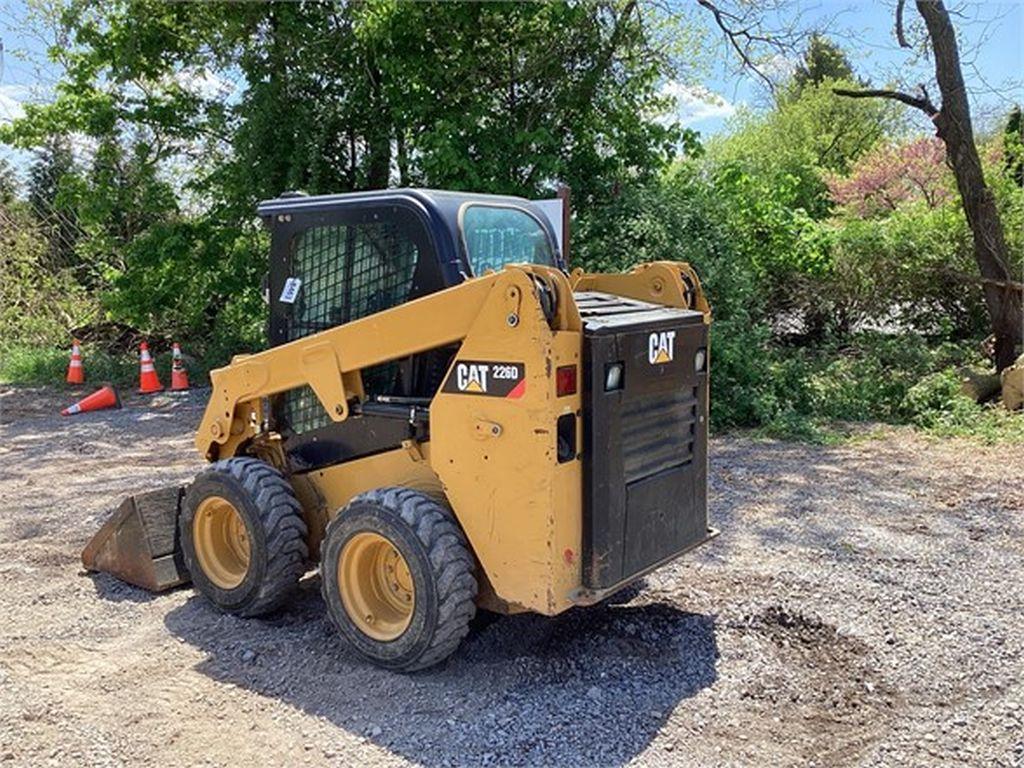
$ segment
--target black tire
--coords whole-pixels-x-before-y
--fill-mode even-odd
[[[353,498],[328,525],[322,548],[321,573],[322,591],[329,618],[346,640],[364,657],[385,668],[404,671],[414,671],[435,665],[453,653],[467,633],[476,610],[475,603],[478,588],[475,563],[466,539],[449,508],[427,495],[403,487],[390,487],[367,492]],[[405,559],[414,588],[415,599],[408,625],[396,638],[387,641],[375,639],[362,631],[352,619],[345,608],[337,575],[339,559],[348,541],[362,532],[383,536]]]
[[[241,616],[250,617],[269,613],[283,606],[295,592],[300,579],[305,572],[308,558],[307,531],[300,505],[289,483],[279,471],[265,462],[247,457],[237,457],[217,462],[199,475],[186,492],[179,524],[180,538],[185,562],[197,590],[221,610]],[[195,514],[201,503],[211,497],[221,497],[233,506],[244,523],[249,549],[248,566],[240,584],[227,589],[217,585],[204,571],[197,557],[193,535]]]

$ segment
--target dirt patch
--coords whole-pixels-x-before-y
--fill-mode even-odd
[[[191,442],[206,393],[125,398],[125,409],[63,419],[56,414],[76,396],[48,390],[0,391],[0,655],[0,765],[464,765],[910,765],[937,764],[1020,765],[1024,755],[1024,537],[1021,521],[1024,452],[925,439],[905,430],[835,448],[723,438],[712,441],[710,482],[712,515],[722,534],[715,542],[653,575],[644,591],[625,605],[602,605],[549,619],[527,615],[482,622],[452,659],[437,669],[410,676],[392,675],[365,664],[340,643],[323,614],[317,575],[311,572],[291,607],[262,621],[220,615],[187,589],[154,596],[105,577],[81,573],[80,548],[124,493],[187,480],[202,466]]]

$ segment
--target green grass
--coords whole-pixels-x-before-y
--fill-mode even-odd
[[[0,384],[43,385],[59,385],[64,383],[70,355],[70,349],[22,345],[2,345],[0,349]],[[120,387],[129,388],[138,384],[139,366],[137,353],[112,354],[85,344],[82,348],[87,383],[110,383]],[[207,384],[210,365],[202,360],[188,360],[187,366],[190,382],[194,386]],[[170,384],[171,353],[160,353],[155,358],[156,369],[165,386]]]

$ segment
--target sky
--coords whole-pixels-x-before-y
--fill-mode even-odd
[[[1014,2],[948,3],[959,31],[964,73],[976,120],[981,127],[992,125],[1014,105],[1024,101],[1024,0]],[[896,45],[893,33],[894,1],[797,0],[787,5],[797,10],[802,29],[823,28],[850,53],[858,76],[869,78],[873,85],[880,86],[896,82],[909,89],[934,77],[927,60],[913,63],[911,54]],[[678,120],[707,137],[724,131],[739,108],[761,109],[768,101],[764,86],[754,77],[739,70],[734,55],[722,44],[706,56],[705,66],[664,84],[663,91],[676,97]],[[51,66],[39,69],[23,59],[43,60],[43,45],[30,33],[24,0],[0,0],[0,124],[20,115],[25,101],[45,99],[58,73]],[[690,16],[716,34],[709,15],[699,10]],[[21,168],[26,156],[0,148],[0,157],[5,155]],[[781,56],[771,66],[784,71],[796,62]],[[929,129],[928,120],[919,115],[916,120],[922,132]],[[906,14],[908,24],[918,17],[909,2]],[[932,101],[940,101],[933,88]],[[680,6],[688,0],[675,0]]]
[[[1013,2],[947,3],[959,33],[964,78],[972,99],[972,111],[981,126],[1004,115],[1014,104],[1024,101],[1024,0]],[[894,1],[856,2],[798,2],[801,26],[808,29],[823,28],[848,51],[857,75],[868,78],[876,88],[896,82],[911,90],[917,83],[933,81],[934,73],[930,60],[912,64],[912,54],[896,45],[894,34]],[[706,136],[726,130],[729,119],[740,106],[759,107],[766,102],[765,88],[755,77],[737,72],[736,59],[722,49],[715,63],[701,80],[703,89],[721,98],[709,101],[691,96],[680,100],[680,114],[686,124]],[[909,2],[904,16],[908,24],[918,16]],[[916,121],[924,131],[930,126],[922,114]],[[936,89],[931,88],[932,101],[940,102]]]

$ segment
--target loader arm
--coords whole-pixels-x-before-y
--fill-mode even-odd
[[[580,316],[570,298],[571,290],[568,278],[560,270],[542,265],[514,265],[379,313],[251,355],[236,356],[228,366],[211,371],[212,392],[194,442],[198,450],[209,461],[234,455],[240,446],[259,432],[263,414],[261,399],[308,384],[333,422],[348,419],[350,398],[362,396],[361,371],[365,368],[464,340],[483,308],[492,302],[504,304],[509,325],[517,321],[522,311],[542,312],[538,282],[556,297],[552,326],[565,330],[579,330]]]

